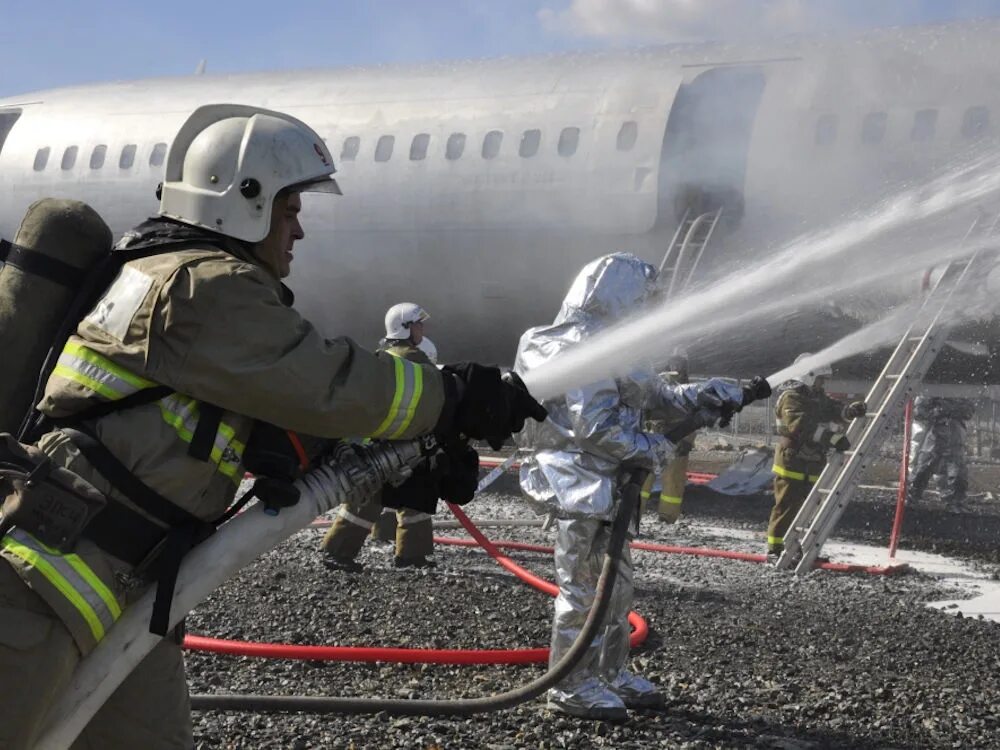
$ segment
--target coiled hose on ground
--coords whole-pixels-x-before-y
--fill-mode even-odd
[[[611,600],[619,563],[627,538],[631,518],[640,501],[640,492],[646,472],[635,472],[622,488],[622,501],[613,523],[608,549],[597,585],[594,604],[575,642],[565,655],[542,676],[528,684],[500,694],[476,698],[447,700],[326,697],[322,696],[270,696],[246,694],[236,695],[192,695],[191,708],[198,710],[231,710],[261,712],[294,712],[363,714],[385,712],[391,715],[424,716],[464,716],[507,709],[537,697],[566,677],[583,657],[604,621]]]

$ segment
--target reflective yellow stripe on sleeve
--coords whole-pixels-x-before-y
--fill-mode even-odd
[[[410,425],[416,413],[423,391],[423,371],[421,367],[392,354],[394,362],[396,388],[391,406],[384,420],[369,437],[375,438],[384,437],[390,439],[395,439],[402,435]]]
[[[81,385],[108,400],[112,401],[120,399],[142,390],[156,386],[156,383],[136,375],[96,352],[78,343],[72,341],[65,344],[52,375],[64,378]]]

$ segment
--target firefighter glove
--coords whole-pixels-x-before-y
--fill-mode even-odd
[[[461,444],[448,448],[448,470],[442,477],[440,483],[440,496],[447,501],[459,505],[465,505],[473,499],[478,488],[479,476],[479,456],[477,452],[467,445]]]
[[[843,411],[843,415],[845,419],[850,420],[856,419],[865,416],[867,412],[867,404],[863,401],[854,401],[846,406]]]
[[[435,432],[447,442],[462,437],[485,440],[495,450],[500,449],[506,439],[523,428],[526,419],[532,418],[542,422],[548,413],[517,380],[503,378],[499,368],[466,362],[446,365],[442,370],[445,380],[446,403]]]
[[[843,452],[849,450],[851,445],[847,437],[841,433],[836,433],[832,436],[831,445],[836,452]]]

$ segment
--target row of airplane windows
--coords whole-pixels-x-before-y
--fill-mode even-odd
[[[563,157],[572,157],[578,149],[580,137],[580,127],[566,127],[561,130],[556,145],[556,152]],[[521,134],[517,154],[523,158],[530,158],[538,154],[542,141],[542,130],[529,128]],[[619,129],[616,140],[617,151],[629,151],[634,147],[638,136],[638,123],[627,120]],[[504,131],[492,130],[484,135],[481,147],[481,158],[492,159],[499,155],[504,138]],[[466,134],[457,132],[449,135],[445,143],[444,156],[447,160],[456,160],[464,156],[467,140]],[[410,161],[421,161],[427,157],[431,141],[431,134],[421,133],[414,136],[410,143],[409,156]],[[381,135],[375,143],[374,162],[386,162],[392,157],[395,146],[395,135]],[[340,152],[340,161],[356,161],[361,149],[361,137],[349,136],[344,139]],[[118,160],[118,169],[127,170],[134,166],[137,152],[137,144],[127,144],[121,150]],[[94,147],[89,157],[89,168],[93,170],[104,168],[107,158],[108,146],[103,144]],[[74,145],[63,150],[60,166],[61,170],[72,170],[76,165],[79,154],[79,147]],[[151,151],[148,162],[151,167],[162,167],[167,151],[167,143],[156,143]],[[33,167],[36,172],[46,170],[52,150],[46,146],[36,152]]]
[[[990,132],[990,110],[984,106],[978,105],[970,107],[964,112],[960,130],[962,137],[969,139],[983,136]],[[925,142],[933,139],[937,131],[938,109],[923,109],[915,112],[910,129],[910,141]],[[885,136],[888,124],[888,115],[885,111],[869,112],[863,119],[860,132],[861,143],[875,145],[881,143]],[[817,118],[814,137],[816,146],[830,146],[836,141],[839,119],[836,114],[828,113]]]

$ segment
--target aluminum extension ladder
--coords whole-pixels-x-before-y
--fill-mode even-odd
[[[722,215],[721,208],[695,216],[689,208],[683,216],[659,267],[659,275],[664,281],[669,273],[670,282],[666,285],[664,300],[671,299],[675,293],[679,293],[691,282],[705,250],[709,243]]]
[[[853,496],[862,472],[876,455],[906,400],[913,396],[946,340],[951,327],[946,321],[947,313],[962,302],[962,292],[985,277],[997,258],[996,250],[977,249],[968,256],[950,263],[915,315],[915,321],[903,336],[866,398],[869,410],[866,416],[853,420],[845,434],[852,447],[848,451],[833,454],[796,516],[784,538],[784,550],[776,565],[777,569],[794,570],[797,575],[808,573]],[[966,235],[966,241],[972,236],[981,220],[976,220]],[[999,216],[985,234],[993,235],[1000,220]]]

